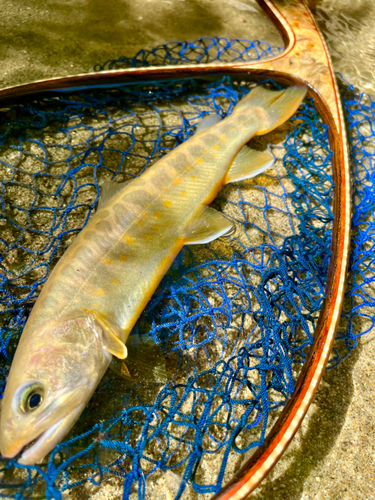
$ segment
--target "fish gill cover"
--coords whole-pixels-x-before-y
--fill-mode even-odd
[[[142,315],[133,334],[150,332],[164,353],[169,381],[165,384],[132,384],[109,371],[73,430],[40,466],[21,466],[14,460],[1,460],[0,497],[59,499],[68,488],[80,498],[88,498],[98,485],[112,477],[122,486],[122,498],[155,498],[160,478],[168,477],[172,496],[177,499],[192,488],[198,493],[216,493],[249,454],[264,441],[265,434],[294,390],[295,382],[312,339],[324,295],[330,251],[333,186],[327,128],[308,99],[293,118],[274,133],[252,141],[252,147],[263,149],[272,142],[271,151],[278,159],[274,168],[252,180],[224,187],[213,205],[237,223],[237,232],[230,238],[182,251]],[[0,219],[1,325],[1,388],[2,392],[17,343],[28,315],[53,266],[96,208],[100,185],[108,178],[123,181],[137,176],[190,135],[206,113],[228,114],[253,85],[224,78],[216,81],[186,81],[157,83],[59,93],[1,109],[0,139],[1,211]],[[372,329],[374,300],[369,291],[374,282],[373,221],[374,198],[373,131],[374,104],[369,96],[357,94],[353,87],[343,84],[342,97],[349,127],[354,185],[353,247],[347,295],[342,320],[329,366],[334,367],[356,346],[355,322],[361,321],[361,334]],[[173,43],[103,66],[138,65],[182,62],[187,53],[190,61],[247,60],[277,54],[281,49],[258,42],[205,38],[193,43]]]

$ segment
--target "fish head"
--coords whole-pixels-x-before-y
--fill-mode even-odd
[[[29,465],[39,461],[54,448],[69,431],[83,410],[109,364],[111,358],[102,345],[100,328],[91,317],[84,316],[60,320],[50,320],[29,331],[24,331],[16,351],[7,381],[2,404],[0,428],[0,451],[4,457],[13,458],[27,446],[18,461],[23,464]]]

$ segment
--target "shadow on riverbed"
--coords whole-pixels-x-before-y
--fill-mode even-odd
[[[310,410],[302,428],[294,439],[299,439],[300,445],[294,446],[292,441],[291,449],[284,456],[281,462],[251,497],[255,500],[300,500],[304,492],[304,483],[311,473],[319,464],[333,449],[345,422],[347,413],[354,395],[353,375],[353,369],[361,354],[361,347],[360,343],[347,360],[334,369],[326,371],[312,406]],[[284,465],[289,462],[289,466]]]

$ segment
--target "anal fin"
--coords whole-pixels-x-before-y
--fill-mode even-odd
[[[253,150],[245,145],[239,152],[235,158],[225,178],[225,183],[235,182],[254,177],[265,171],[273,165],[274,159],[272,155],[268,152],[264,152]]]
[[[202,208],[192,221],[191,221],[186,230],[184,236],[184,242],[186,245],[197,244],[203,244],[208,243],[222,236],[230,234],[235,228],[234,224],[219,212],[212,208],[207,206],[202,206]]]

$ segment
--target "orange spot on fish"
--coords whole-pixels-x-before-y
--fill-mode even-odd
[[[175,179],[172,183],[173,185],[177,185],[180,184],[181,180],[180,182],[180,179],[176,178],[178,179]]]
[[[204,163],[204,160],[201,158],[199,158],[195,161],[198,161],[196,162],[200,164]]]
[[[134,243],[135,239],[129,236],[126,236],[125,239],[126,243],[130,245]]]
[[[164,202],[163,202],[165,206],[165,207],[169,208],[173,205],[172,204],[169,200],[164,200]]]
[[[96,290],[96,292],[97,294],[102,296],[106,294],[105,293],[104,289],[103,289],[100,288]]]
[[[187,192],[185,191],[181,191],[180,194],[182,197],[187,197]]]
[[[126,261],[128,257],[127,255],[123,254],[122,253],[119,257],[120,260],[122,261]]]
[[[225,137],[224,135],[220,137],[220,140],[223,142],[227,141],[226,140],[226,135]]]
[[[153,215],[155,218],[160,218],[161,216],[160,212],[154,212]]]
[[[144,239],[146,239],[148,241],[152,241],[154,239],[154,235],[150,234],[146,234],[144,235]]]
[[[194,175],[192,176],[191,177],[192,180],[196,180],[199,178],[195,175]]]
[[[136,225],[140,226],[144,224],[144,221],[140,219],[138,219],[136,223]]]
[[[215,150],[219,150],[220,149],[220,145],[218,144],[217,143],[214,147]]]
[[[141,217],[146,217],[148,215],[146,211],[145,211],[141,213]]]
[[[120,284],[118,283],[120,283],[118,279],[114,278],[116,279],[112,279],[111,284],[116,286]]]
[[[190,165],[186,167],[185,166],[185,171],[190,171],[192,167]]]
[[[150,228],[154,231],[160,231],[160,226],[158,225],[154,225]]]
[[[162,192],[163,191],[167,190],[169,188],[166,186],[162,186],[161,190],[162,188]]]
[[[103,258],[103,263],[107,265],[111,264],[111,259],[107,258],[105,258],[104,260]]]

